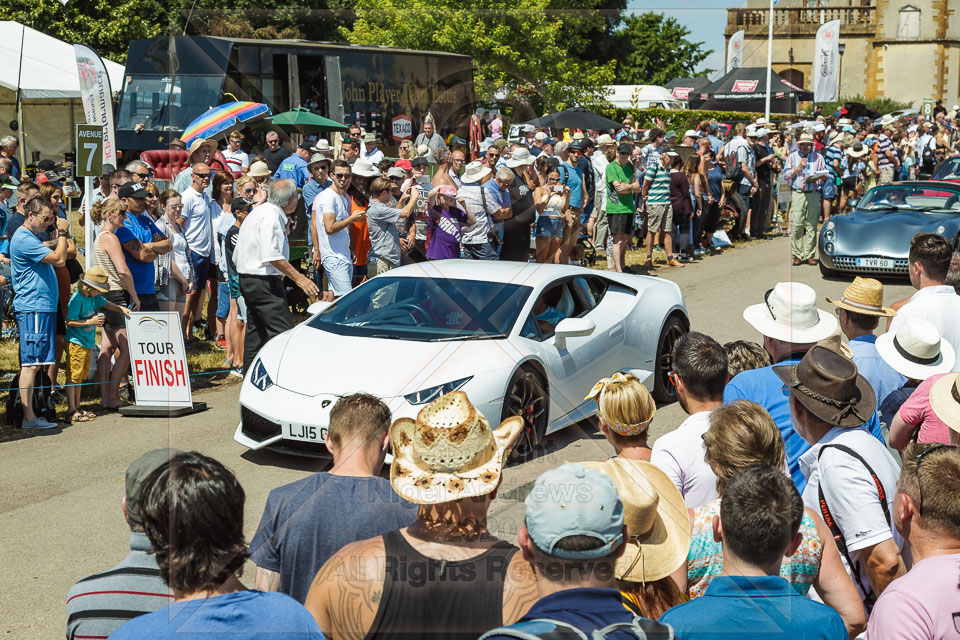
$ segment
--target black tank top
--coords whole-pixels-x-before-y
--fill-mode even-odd
[[[508,565],[517,548],[501,540],[479,556],[463,561],[445,561],[427,557],[419,553],[397,530],[382,536],[385,548],[385,573],[382,596],[375,619],[364,640],[411,640],[423,638],[450,640],[474,640],[487,631],[502,625],[502,602],[504,583]]]
[[[501,247],[500,260],[525,262],[529,261],[531,226],[535,222],[536,212],[533,193],[522,173],[514,169],[515,177],[510,190],[512,217],[504,221],[503,243]]]

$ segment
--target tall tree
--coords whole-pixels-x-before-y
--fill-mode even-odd
[[[662,85],[676,77],[705,75],[706,71],[697,74],[695,70],[713,51],[703,49],[704,42],[691,42],[688,38],[691,32],[674,18],[653,12],[647,12],[627,16],[624,20],[624,27],[615,33],[620,52],[615,81],[619,84],[651,84]]]
[[[466,6],[461,0],[357,0],[354,4],[356,19],[352,29],[342,30],[348,41],[358,44],[376,44],[423,50],[437,50],[470,55],[474,59],[476,95],[480,99],[520,97],[529,101],[536,111],[549,111],[576,103],[589,105],[605,103],[603,87],[613,76],[615,63],[612,59],[600,64],[586,63],[570,54],[567,40],[573,37],[564,27],[579,18],[577,10],[590,12],[599,0],[563,0],[563,11],[554,11],[559,0],[490,0],[482,5]]]

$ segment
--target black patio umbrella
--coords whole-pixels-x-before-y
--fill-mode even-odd
[[[555,129],[583,129],[600,130],[615,129],[620,127],[620,123],[600,115],[593,113],[582,107],[572,107],[559,112],[548,114],[522,124],[530,124],[536,127],[549,127]]]

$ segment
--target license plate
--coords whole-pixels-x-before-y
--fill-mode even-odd
[[[867,257],[865,258],[856,258],[856,265],[861,268],[884,269],[892,269],[894,266],[894,262],[892,259]]]
[[[323,443],[328,431],[327,427],[322,427],[314,425],[308,425],[296,423],[283,423],[282,428],[284,437],[288,439],[303,441]]]

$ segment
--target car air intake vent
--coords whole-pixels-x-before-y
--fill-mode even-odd
[[[241,405],[241,409],[242,431],[244,435],[258,442],[277,435],[281,434],[281,426],[278,424],[269,420],[244,406]]]
[[[861,266],[857,266],[857,258],[846,256],[835,256],[833,259],[836,268],[847,271],[870,273],[901,273],[906,274],[908,271],[908,259],[893,259],[893,269]]]

